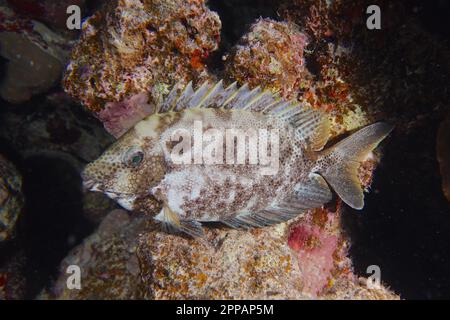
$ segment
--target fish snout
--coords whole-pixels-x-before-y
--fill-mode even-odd
[[[86,189],[92,191],[101,191],[100,189],[100,185],[89,173],[89,166],[88,166],[82,171],[81,175],[83,186]]]
[[[88,180],[83,177],[83,176],[82,174],[82,178],[83,186],[84,188],[90,190],[94,187],[95,183],[96,182],[92,180]]]
[[[104,187],[99,183],[93,180],[83,180],[83,187],[87,190],[95,192],[105,192],[104,189]]]

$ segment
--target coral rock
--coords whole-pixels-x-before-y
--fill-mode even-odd
[[[8,254],[2,256],[2,262],[0,266],[0,301],[7,300],[21,300],[26,299],[26,286],[27,284],[24,267],[26,260],[24,251],[18,251],[14,255],[8,256]]]
[[[203,62],[209,53],[217,49],[220,36],[221,23],[217,14],[208,9],[203,0],[148,0],[144,1],[130,0],[110,1],[84,23],[81,39],[72,52],[72,59],[67,69],[64,85],[67,92],[78,99],[91,110],[97,112],[103,109],[107,102],[119,102],[137,94],[150,92],[153,100],[161,99],[176,82],[182,80],[205,79],[209,77]]]
[[[176,235],[169,235],[162,232],[156,232],[148,233],[140,239],[140,244],[138,254],[144,279],[153,298],[158,299],[274,299],[281,298],[288,299],[305,298],[301,289],[301,273],[296,263],[293,253],[286,244],[286,224],[281,224],[273,227],[249,231],[233,230],[208,229],[205,237],[202,241],[182,238]]]
[[[347,252],[348,244],[341,234],[339,222],[339,213],[330,211],[325,209],[314,209],[306,217],[291,227],[288,242],[289,246],[295,251],[298,257],[299,268],[302,272],[304,286],[303,291],[316,297],[327,290],[336,280],[340,276],[348,276],[350,280],[354,280],[353,276],[350,272],[351,268],[351,263],[347,256]]]
[[[351,273],[349,260],[345,258],[346,246],[338,231],[330,227],[337,220],[330,220],[330,226],[321,225],[329,231],[317,233],[318,239],[315,249],[294,247],[302,242],[290,237],[300,225],[308,225],[309,229],[313,224],[307,219],[301,218],[296,222],[284,223],[271,227],[249,230],[232,230],[225,228],[208,228],[204,239],[189,239],[156,231],[148,232],[142,235],[137,253],[140,261],[141,273],[150,297],[157,299],[310,299],[319,297],[325,299],[335,296],[339,298],[353,298],[352,293],[346,290],[351,287],[358,287],[362,290],[366,290]],[[386,293],[385,298],[394,299],[396,295],[383,289]],[[307,253],[301,253],[302,250],[309,250],[309,261]],[[320,290],[321,296],[316,295]],[[339,288],[334,285],[339,284]]]
[[[114,210],[103,220],[96,232],[87,238],[64,259],[60,266],[61,276],[50,291],[43,291],[39,298],[44,299],[141,299],[145,297],[141,279],[139,275],[139,264],[135,253],[137,246],[137,236],[142,228],[140,219],[131,220],[128,213],[123,210]],[[80,267],[81,273],[81,290],[71,290],[67,288],[67,268],[71,265],[76,265]]]
[[[239,44],[234,48],[233,53],[229,56],[225,56],[226,62],[227,73],[230,78],[235,79],[242,83],[246,82],[253,86],[260,85],[281,91],[282,96],[288,98],[296,98],[299,84],[309,75],[304,66],[304,62],[303,55],[304,49],[307,44],[307,38],[305,34],[301,33],[295,25],[282,22],[278,22],[268,19],[261,19],[254,24],[246,35],[244,35]]]
[[[99,118],[103,123],[106,130],[114,136],[118,138],[135,125],[135,124],[153,111],[152,106],[148,102],[149,97],[145,92],[140,94],[137,94],[121,102],[111,102],[106,104],[105,108],[98,114]]]
[[[45,100],[33,105],[27,116],[12,110],[3,113],[0,122],[1,127],[15,128],[15,130],[4,130],[0,132],[0,137],[11,144],[24,159],[34,155],[43,156],[57,157],[70,162],[76,168],[81,169],[86,163],[95,159],[103,152],[105,148],[113,142],[113,138],[104,131],[100,123],[77,105],[63,92],[50,95]]]

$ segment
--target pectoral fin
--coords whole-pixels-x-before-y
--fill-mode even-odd
[[[204,236],[204,231],[202,227],[201,223],[193,220],[188,220],[180,219],[179,215],[171,210],[165,203],[160,213],[156,217],[155,215],[155,220],[161,222],[163,227],[165,231],[175,233],[182,232],[194,238],[200,237]]]

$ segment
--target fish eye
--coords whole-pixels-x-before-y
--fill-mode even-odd
[[[134,167],[138,167],[142,162],[144,158],[144,154],[140,149],[132,148],[126,152],[124,159],[124,163],[128,166]]]
[[[143,158],[143,154],[142,152],[138,152],[132,156],[131,161],[132,166],[137,166],[142,162]]]

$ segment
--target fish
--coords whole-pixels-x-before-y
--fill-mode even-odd
[[[269,90],[258,87],[252,89],[246,84],[240,86],[235,82],[227,87],[222,80],[215,83],[205,82],[194,90],[192,83],[175,85],[165,99],[154,107],[154,112],[137,123],[115,142],[96,160],[88,164],[82,172],[83,185],[91,191],[102,192],[119,203],[125,209],[147,214],[163,225],[165,230],[179,232],[194,237],[204,236],[204,224],[208,222],[219,222],[231,228],[251,228],[271,226],[295,218],[311,209],[321,207],[333,200],[333,192],[352,208],[359,210],[364,207],[364,191],[358,178],[358,169],[360,165],[392,130],[393,126],[384,122],[378,122],[365,127],[325,149],[330,136],[330,122],[325,113],[295,100],[287,100]]]

